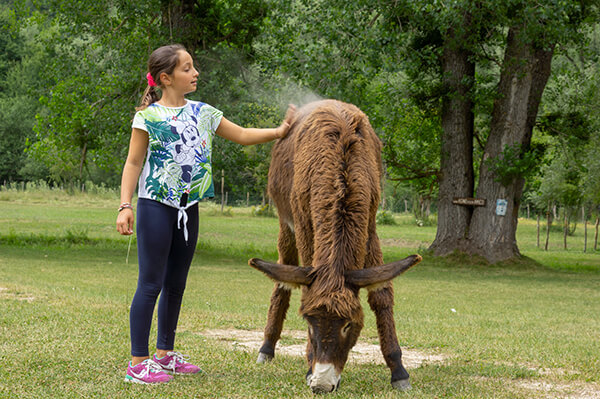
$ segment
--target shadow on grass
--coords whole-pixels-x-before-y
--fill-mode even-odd
[[[122,245],[127,246],[129,242],[122,239],[102,238],[90,238],[85,230],[66,230],[62,235],[38,234],[31,233],[27,234],[11,232],[7,234],[0,234],[0,244],[7,245],[28,247],[35,246],[57,246],[59,247],[77,245],[114,247],[116,245]]]
[[[505,261],[492,264],[482,257],[477,255],[471,255],[457,251],[445,256],[435,256],[432,251],[420,247],[418,251],[423,257],[423,262],[419,268],[427,267],[466,271],[468,270],[484,272],[526,272],[583,273],[600,274],[600,270],[597,266],[581,265],[574,267],[567,264],[563,266],[549,266],[541,263],[532,258],[524,256]],[[67,229],[62,234],[16,233],[12,231],[7,234],[0,234],[0,245],[31,248],[48,247],[65,248],[86,247],[111,250],[116,250],[120,252],[127,251],[130,244],[131,256],[135,256],[137,243],[135,235],[130,242],[128,238],[115,235],[115,238],[97,237],[89,237],[86,229]],[[268,260],[276,261],[278,257],[276,243],[268,246],[255,244],[251,242],[240,240],[227,243],[213,241],[207,238],[199,237],[196,249],[198,256],[214,259],[224,258],[246,263],[248,259],[256,257]],[[416,252],[408,248],[395,249],[383,247],[386,258],[396,258]]]
[[[582,273],[587,273],[600,274],[600,269],[597,267],[587,267],[583,265],[575,269],[566,265],[564,267],[548,266],[530,257],[522,255],[512,259],[495,263],[490,263],[483,257],[476,255],[470,255],[463,252],[455,251],[453,253],[443,256],[435,256],[432,251],[426,250],[420,253],[428,265],[434,267],[447,268],[451,268],[455,270],[472,270],[483,271],[526,272]]]
[[[27,234],[11,232],[7,234],[0,234],[0,245],[28,248],[41,248],[45,247],[64,248],[79,248],[86,247],[127,252],[130,240],[124,237],[106,238],[88,237],[86,230],[67,230],[61,235],[38,234]],[[221,258],[231,259],[245,263],[251,258],[257,257],[272,260],[277,260],[278,256],[275,244],[270,249],[266,249],[249,242],[232,242],[227,244],[215,243],[200,236],[196,248],[196,252],[199,256],[216,259]],[[131,256],[135,256],[137,241],[135,237],[131,240]]]

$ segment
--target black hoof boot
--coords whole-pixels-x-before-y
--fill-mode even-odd
[[[398,353],[398,366],[392,372],[391,385],[396,389],[402,391],[406,391],[411,389],[411,386],[409,378],[409,374],[406,370],[401,363],[400,359],[400,355]]]
[[[263,344],[261,348],[259,350],[259,354],[257,359],[257,363],[261,364],[270,362],[274,357],[274,346],[270,341],[266,340]]]

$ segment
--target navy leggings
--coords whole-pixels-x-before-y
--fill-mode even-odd
[[[158,326],[157,349],[170,350],[174,348],[175,333],[188,273],[198,238],[198,208],[196,204],[187,209],[188,219],[187,226],[189,233],[187,244],[184,238],[183,227],[178,230],[178,209],[147,199],[139,199],[137,207],[137,234],[139,273],[137,287],[130,310],[131,356],[144,357],[149,355],[148,344],[152,318],[157,299],[160,293],[158,308]]]

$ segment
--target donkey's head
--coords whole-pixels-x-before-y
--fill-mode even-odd
[[[420,255],[413,255],[400,261],[366,269],[346,271],[342,276],[333,275],[328,267],[305,267],[285,265],[268,262],[258,259],[250,259],[249,264],[279,283],[302,288],[302,294],[300,312],[307,322],[309,344],[307,356],[309,367],[307,381],[313,392],[330,392],[338,387],[341,373],[347,360],[350,349],[355,345],[363,326],[363,313],[358,294],[360,288],[376,289],[421,261]]]

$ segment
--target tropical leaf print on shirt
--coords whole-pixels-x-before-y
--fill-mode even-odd
[[[204,103],[189,101],[184,108],[169,108],[154,104],[144,110],[137,113],[132,127],[140,127],[149,133],[149,148],[145,166],[140,179],[139,197],[144,198],[151,198],[178,208],[182,193],[188,192],[188,205],[205,197],[214,197],[211,162],[212,142],[222,116],[222,112]]]

